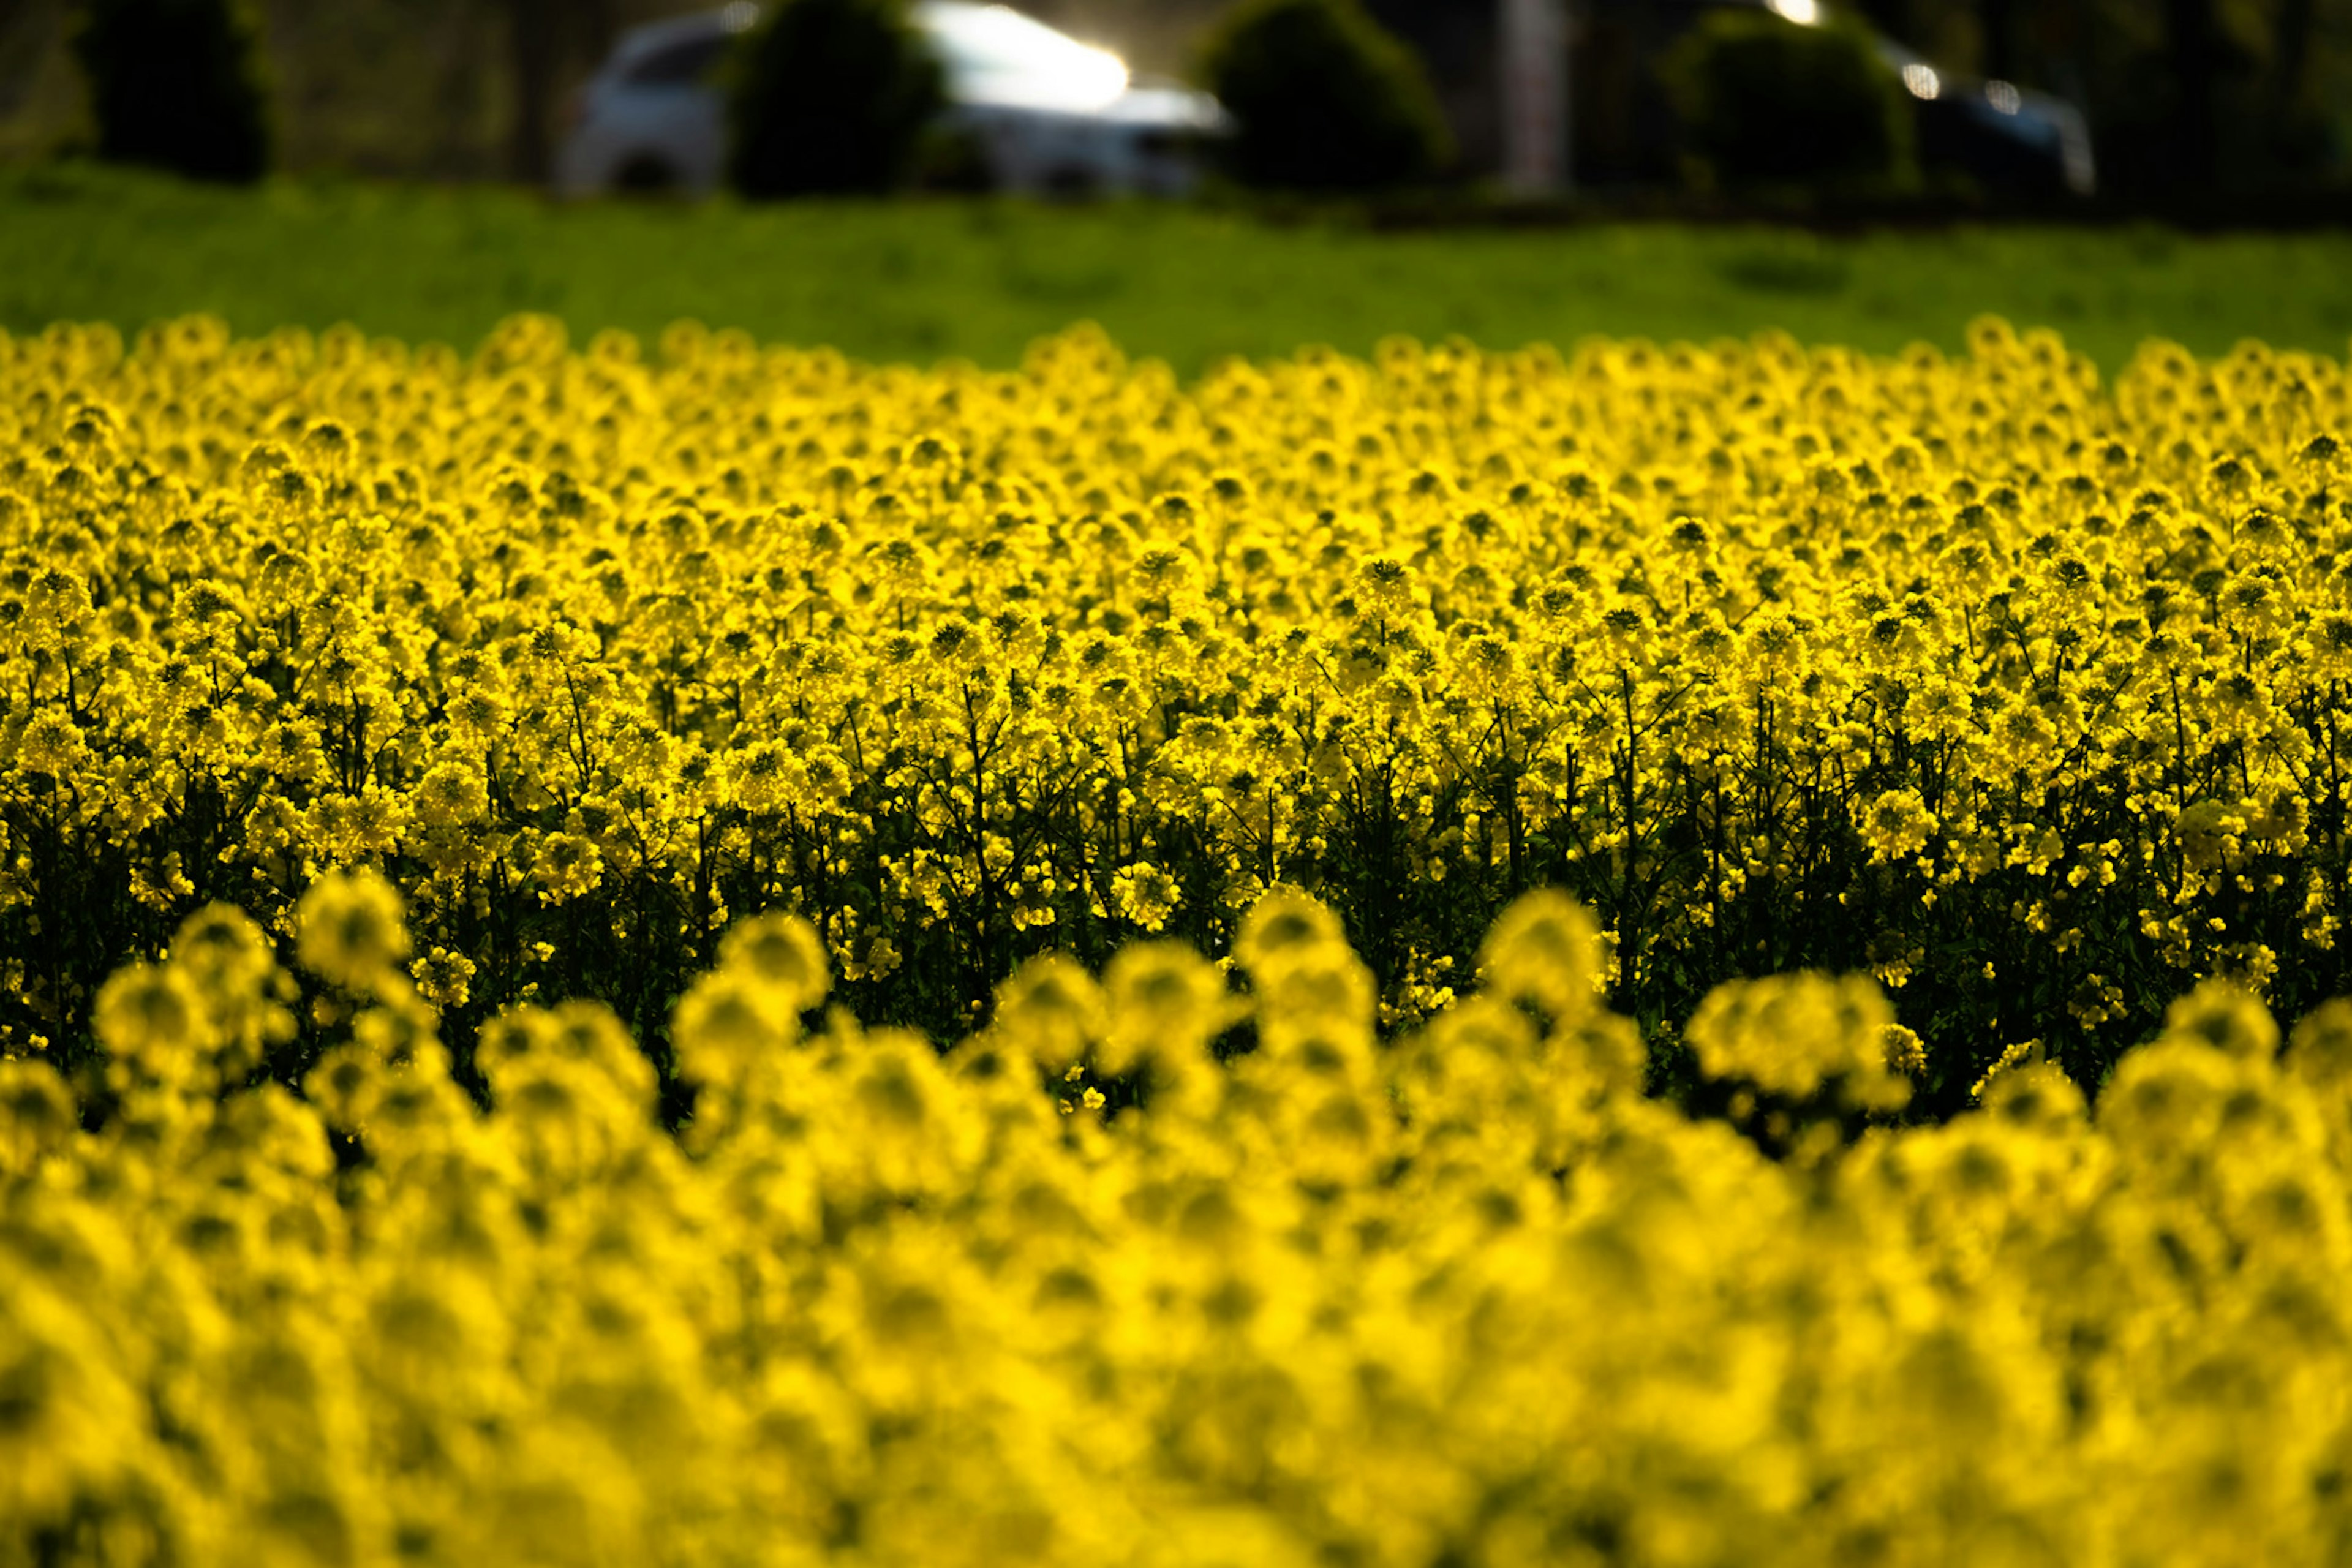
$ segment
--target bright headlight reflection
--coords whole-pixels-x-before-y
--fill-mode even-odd
[[[931,0],[915,8],[916,17],[938,47],[955,98],[960,101],[1083,112],[1100,110],[1122,96],[1129,85],[1129,68],[1116,54],[1080,42],[1007,6]]]
[[[1922,62],[1914,62],[1903,66],[1901,76],[1906,88],[1916,97],[1924,100],[1933,100],[1939,96],[1941,84],[1938,75],[1933,68]]]
[[[1987,82],[1985,89],[1986,98],[1993,109],[2005,115],[2015,115],[2021,111],[2022,105],[2021,93],[2016,86],[2005,80],[1994,79]]]
[[[1817,25],[1821,19],[1821,9],[1817,0],[1766,0],[1769,8],[1790,22],[1808,26]]]

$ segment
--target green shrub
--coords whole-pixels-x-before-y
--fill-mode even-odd
[[[1407,47],[1382,28],[1352,0],[1244,0],[1221,20],[1202,53],[1201,76],[1236,122],[1227,155],[1234,174],[1246,184],[1303,191],[1361,192],[1426,179],[1451,157],[1450,135],[1420,63]]]
[[[1808,184],[1858,189],[1898,187],[1916,181],[1911,115],[1902,87],[1876,56],[1870,36],[1860,27],[1833,21],[1803,26],[1761,9],[1711,14],[1671,51],[1660,66],[1664,82],[1684,126],[1695,180],[1728,188]]]
[[[75,39],[75,52],[87,77],[98,130],[100,156],[109,161],[153,166],[194,178],[227,183],[251,183],[268,173],[274,139],[257,26],[240,0],[90,0]]]
[[[931,121],[947,102],[941,68],[927,41],[910,21],[904,0],[782,0],[739,47],[730,97],[730,181],[741,194],[757,199],[804,195],[877,193],[901,185],[913,174]]]

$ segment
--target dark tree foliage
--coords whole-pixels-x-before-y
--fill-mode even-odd
[[[1899,82],[1876,58],[1869,33],[1851,25],[1799,26],[1761,9],[1721,11],[1706,17],[1670,51],[1659,68],[1685,131],[1689,153],[1702,175],[1725,187],[1833,185],[1849,189],[1899,186],[1916,178],[1912,121]]]
[[[102,159],[165,169],[190,177],[225,183],[251,183],[265,175],[272,163],[274,135],[257,26],[238,0],[91,0],[73,44],[88,80]]]
[[[1417,58],[1351,0],[1243,0],[1214,29],[1202,56],[1201,78],[1234,117],[1236,130],[1227,153],[1234,174],[1245,184],[1263,187],[1317,192],[1365,192],[1426,180],[1451,157],[1450,133]]]
[[[730,95],[730,182],[741,194],[755,198],[884,192],[906,184],[914,172],[928,129],[947,100],[942,71],[929,46],[909,19],[903,0],[782,0],[737,48]]]

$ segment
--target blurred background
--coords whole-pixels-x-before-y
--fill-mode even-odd
[[[1770,328],[1878,353],[1922,342],[1955,349],[1981,311],[2053,328],[2109,372],[2158,337],[2216,354],[2246,339],[2340,356],[2352,328],[2352,0],[1024,0],[1020,8],[954,0],[0,0],[0,331],[213,312],[244,333],[347,323],[407,340],[471,344],[516,310],[654,336],[682,317],[876,360],[1016,364],[1033,339],[1086,318],[1181,373],[1318,342],[1365,353],[1385,334],[1570,345],[1587,334],[1699,342]]]
[[[2078,110],[2096,152],[2096,186],[2104,202],[2164,205],[2203,192],[2339,193],[2352,177],[2352,0],[1858,0],[1845,11],[1885,43],[1914,53],[1945,81],[2009,83]],[[547,182],[553,174],[582,89],[631,27],[717,8],[688,0],[257,0],[252,6],[276,125],[275,166],[285,171],[445,182]],[[1565,178],[1592,192],[1688,185],[1688,152],[1658,67],[1706,5],[1692,0],[1563,0]],[[1363,0],[1363,9],[1414,54],[1446,121],[1451,147],[1423,184],[1473,190],[1505,169],[1505,0]],[[89,0],[0,0],[0,159],[17,164],[96,145],[89,91],[68,40]],[[1138,77],[1200,80],[1203,42],[1228,7],[1218,0],[1024,0],[1027,15],[1119,56]],[[1813,10],[1813,0],[1775,0],[1782,16]]]

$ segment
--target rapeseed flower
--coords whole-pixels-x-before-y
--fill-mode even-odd
[[[1023,966],[984,1030],[948,1049],[834,1012],[814,1037],[796,1026],[825,983],[815,928],[778,914],[734,925],[669,1024],[698,1096],[681,1141],[660,1128],[655,1068],[612,1010],[589,1002],[507,1011],[479,1035],[480,1100],[458,1087],[432,1003],[380,973],[409,942],[396,909],[344,923],[367,1003],[293,1095],[278,1086],[151,1075],[89,1126],[48,1063],[0,1061],[0,1331],[5,1540],[37,1543],[74,1521],[197,1565],[276,1553],[461,1562],[669,1552],[823,1562],[852,1518],[887,1516],[860,1550],[876,1561],[1155,1562],[1228,1550],[1304,1562],[1473,1538],[1496,1561],[1611,1518],[1621,1539],[1810,1563],[1864,1538],[1927,1555],[2000,1529],[2097,1563],[2110,1540],[2184,1561],[2316,1560],[2345,1522],[2325,1477],[2343,1439],[2341,1296],[2352,1274],[2347,1122],[2326,1009],[2295,1028],[2284,1060],[2261,1003],[2219,984],[2181,1003],[2161,1041],[2128,1054],[2094,1107],[2053,1062],[2010,1065],[1950,1123],[1902,1126],[1888,1083],[1924,1060],[1868,980],[1803,973],[1719,990],[1684,1032],[1750,1138],[1639,1091],[1637,1037],[1595,994],[1597,922],[1563,895],[1529,895],[1486,938],[1486,989],[1383,1047],[1371,1044],[1370,981],[1327,905],[1282,889],[1243,918],[1256,1047],[1223,1064],[1202,1048],[1243,1011],[1214,964],[1169,942],[1123,950],[1102,984],[1058,954]],[[263,1014],[283,993],[255,928],[217,909],[191,921],[173,956],[110,981],[100,1011],[123,1055],[191,1047],[208,1019]],[[1797,1120],[1822,1098],[1879,1124],[1848,1140]],[[355,875],[335,873],[310,909],[383,903]],[[1140,1115],[1116,1107],[1088,1072],[1140,1073]],[[1091,1500],[1079,1524],[1047,1502],[1076,1490]],[[2248,1453],[2297,1479],[2252,1485]]]
[[[1486,353],[1460,341],[1223,365],[1190,384],[1083,329],[1039,343],[1017,369],[877,367],[686,324],[648,343],[524,318],[470,356],[337,331],[238,340],[216,321],[0,336],[0,1376],[2,1557],[146,1561],[1248,1562],[2322,1561],[2344,1533],[2346,1213],[2343,921],[2351,389],[2340,361],[2247,346],[2212,362],[2159,345],[2106,380],[2052,335],[1979,321],[1963,353],[1873,357],[1788,339]]]
[[[299,956],[304,966],[334,984],[358,993],[373,993],[395,976],[397,964],[410,951],[400,892],[376,870],[362,868],[321,879],[304,895],[296,910]]]

